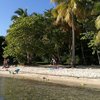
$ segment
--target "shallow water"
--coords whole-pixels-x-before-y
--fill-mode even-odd
[[[0,100],[4,100],[3,94],[4,96],[4,89],[5,91],[4,87],[6,87],[4,85],[5,81],[4,83],[5,79],[6,78],[0,78]]]
[[[40,82],[29,80],[22,79],[8,78],[0,78],[0,100],[100,100],[100,89],[94,89],[78,87],[72,87],[61,85],[54,84],[42,82]]]

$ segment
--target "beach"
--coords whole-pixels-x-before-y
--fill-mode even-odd
[[[2,65],[0,68],[0,76],[6,77],[21,78],[34,80],[39,81],[49,82],[59,84],[73,86],[89,87],[96,88],[100,88],[100,70],[99,66],[97,67],[83,67],[73,68],[69,68],[63,67],[61,66],[57,68],[52,66],[47,66],[39,65],[41,66],[36,67],[38,66],[27,66],[23,67],[25,66],[21,66],[13,67],[15,66],[10,66],[10,68],[6,69],[2,69]],[[17,73],[13,73],[16,69],[20,69],[18,73],[17,75]]]

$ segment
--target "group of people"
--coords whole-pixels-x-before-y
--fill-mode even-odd
[[[2,69],[3,68],[9,68],[9,64],[7,63],[9,63],[9,59],[8,58],[4,58],[3,65]],[[58,62],[58,59],[56,57],[52,57],[51,62],[51,64],[57,66]]]

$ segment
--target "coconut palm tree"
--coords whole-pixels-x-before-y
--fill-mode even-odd
[[[11,19],[12,21],[16,21],[19,17],[27,17],[28,16],[27,9],[23,10],[22,8],[17,8],[19,9],[14,12],[16,15],[13,15]]]
[[[53,14],[56,19],[56,23],[62,22],[66,22],[72,29],[72,66],[75,66],[75,32],[79,26],[78,23],[86,22],[88,18],[89,17],[90,17],[92,9],[92,7],[94,3],[94,1],[80,0],[52,0],[50,1],[56,3],[56,6],[53,11]]]
[[[67,0],[51,0],[52,2],[56,2],[57,6],[56,7],[53,11],[54,18],[55,16],[57,20],[56,19],[56,23],[58,23],[63,21],[67,22],[70,27],[72,27],[72,64],[73,68],[75,65],[75,36],[74,29],[75,31],[74,18],[74,12],[76,8],[76,0],[69,0],[71,1]]]

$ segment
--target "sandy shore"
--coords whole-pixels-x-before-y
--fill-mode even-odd
[[[26,79],[30,79],[40,81],[50,82],[60,84],[72,86],[90,87],[95,88],[99,88],[100,90],[100,80],[99,75],[100,69],[83,69],[77,68],[79,69],[75,68],[76,69],[72,68],[61,68],[57,69],[51,68],[35,67],[24,67],[18,66],[20,67],[11,67],[8,69],[9,71],[5,71],[7,70],[3,69],[0,67],[0,76],[7,77],[21,78]],[[20,69],[19,73],[17,74],[11,74],[8,72],[10,71],[14,72],[14,70],[17,70],[15,69]],[[81,72],[80,77],[75,76],[73,75],[77,75],[74,73],[77,73],[81,71],[81,69],[84,73]],[[89,76],[89,72],[92,76],[92,74],[94,75],[94,77],[91,77]],[[87,78],[85,74],[85,77],[83,77],[85,72],[86,70]],[[95,75],[93,74],[96,74],[97,72],[97,75]],[[69,74],[70,72],[70,76]],[[96,78],[95,76],[97,76]],[[82,75],[83,73],[83,76]]]

